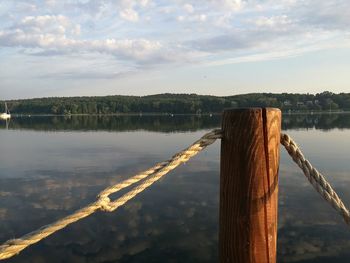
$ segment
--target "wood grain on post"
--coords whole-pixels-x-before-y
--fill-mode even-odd
[[[246,109],[228,110],[224,112],[222,123],[223,136],[221,144],[220,201],[219,253],[220,262],[250,263],[254,262],[265,263],[276,263],[277,225],[278,187],[279,152],[281,119],[281,111],[273,108],[254,108]]]

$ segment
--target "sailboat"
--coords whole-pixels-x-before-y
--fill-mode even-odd
[[[11,115],[9,110],[8,109],[6,101],[5,103],[5,111],[4,113],[0,113],[0,119],[2,119],[7,120],[11,118]]]

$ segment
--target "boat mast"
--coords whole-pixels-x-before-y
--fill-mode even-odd
[[[6,101],[5,103],[5,113],[9,114],[9,110],[8,109]]]

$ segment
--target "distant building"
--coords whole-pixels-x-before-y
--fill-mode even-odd
[[[292,104],[289,100],[285,100],[283,103],[284,106],[292,106]]]

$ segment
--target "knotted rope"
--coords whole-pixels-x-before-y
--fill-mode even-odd
[[[149,169],[134,176],[133,177],[115,185],[109,187],[104,190],[98,195],[98,199],[94,202],[68,216],[53,223],[42,227],[19,238],[6,241],[3,245],[0,246],[0,260],[9,258],[17,254],[27,247],[35,243],[36,243],[64,227],[88,216],[99,210],[111,212],[121,206],[151,185],[172,170],[181,164],[184,163],[221,137],[221,130],[216,129],[206,134],[186,149],[174,155],[172,158],[167,161],[159,163]],[[109,199],[109,195],[133,184],[145,178],[149,177],[142,183],[113,202]]]
[[[350,213],[342,201],[332,187],[321,173],[311,165],[311,164],[304,156],[297,144],[291,139],[289,135],[285,134],[281,134],[281,143],[285,148],[294,161],[302,170],[304,174],[312,185],[316,190],[327,202],[331,204],[334,209],[338,211],[348,225],[350,225]]]

